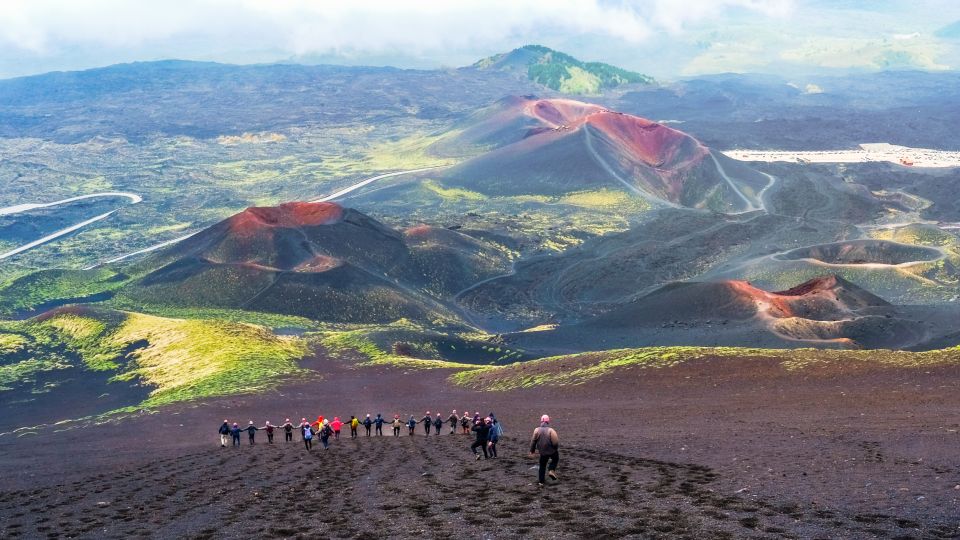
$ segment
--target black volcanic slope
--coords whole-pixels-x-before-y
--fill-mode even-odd
[[[426,226],[402,233],[391,229],[362,213],[331,203],[288,203],[277,207],[251,208],[219,223],[155,257],[152,263],[159,267],[122,291],[125,296],[135,301],[163,305],[232,308],[304,316],[320,320],[344,322],[388,322],[402,317],[421,320],[449,314],[437,299],[478,279],[499,273],[507,263],[495,247],[453,231],[438,231]],[[474,257],[488,261],[486,266],[474,263]]]
[[[614,186],[667,204],[726,212],[750,211],[761,207],[757,194],[768,182],[766,177],[709,149],[687,134],[646,119],[613,111],[599,105],[567,99],[539,99],[532,97],[507,97],[470,117],[455,136],[437,143],[433,151],[443,154],[466,154],[470,148],[488,151],[444,172],[445,184],[462,186],[492,196],[532,194],[555,195],[574,191]]]

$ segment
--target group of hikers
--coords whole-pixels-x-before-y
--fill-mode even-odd
[[[383,436],[383,426],[388,423],[392,429],[393,437],[399,437],[403,427],[407,427],[409,436],[414,436],[417,426],[422,424],[425,437],[429,437],[432,430],[438,437],[445,425],[449,425],[450,435],[456,434],[459,427],[462,434],[475,434],[475,440],[469,447],[477,460],[486,459],[497,457],[497,444],[504,433],[503,426],[492,412],[484,418],[477,412],[471,415],[466,410],[461,416],[454,410],[445,420],[440,412],[433,416],[429,411],[419,420],[412,415],[404,422],[398,413],[390,421],[379,413],[374,417],[369,414],[362,420],[355,416],[344,422],[337,416],[332,421],[320,415],[313,423],[304,418],[296,425],[288,418],[282,425],[276,426],[267,421],[264,426],[257,426],[251,419],[246,427],[224,420],[219,429],[221,447],[226,447],[229,439],[233,446],[240,446],[242,433],[247,432],[249,444],[255,445],[257,431],[265,431],[268,443],[273,444],[275,432],[282,429],[285,442],[292,442],[294,429],[298,431],[306,450],[312,450],[314,438],[318,438],[324,449],[329,449],[330,439],[339,440],[342,429],[347,425],[352,439],[359,438],[359,427],[364,427],[366,437]],[[559,457],[559,442],[557,434],[549,425],[549,416],[543,414],[540,427],[534,430],[530,453],[540,455],[539,482],[543,486],[546,472],[556,481],[556,469]]]

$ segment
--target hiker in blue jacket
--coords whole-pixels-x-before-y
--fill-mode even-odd
[[[240,436],[242,429],[238,427],[238,423],[234,423],[230,431],[232,439],[232,446],[240,447]]]
[[[489,422],[490,428],[488,435],[488,440],[487,447],[492,458],[497,458],[497,444],[502,433],[502,428],[492,413],[486,420]]]
[[[366,436],[369,437],[371,436],[371,430],[373,423],[370,413],[369,415],[368,413],[362,423],[364,425],[365,429]]]
[[[385,420],[379,412],[374,420],[375,427],[375,431],[377,436],[382,436],[383,434],[382,428]]]
[[[228,421],[225,419],[223,423],[219,428],[218,432],[220,437],[221,447],[225,447],[231,430]]]
[[[255,426],[251,419],[248,426],[245,430],[248,434],[249,442],[250,446],[255,444],[255,434],[260,428]]]
[[[425,436],[429,436],[430,434],[431,428],[433,420],[429,410],[427,411],[424,417],[420,420],[424,425]]]
[[[433,422],[433,427],[434,425],[436,435],[438,436],[441,434],[441,430],[443,425],[443,420],[441,416],[441,413],[437,413],[436,417]]]
[[[307,451],[309,451],[312,449],[313,429],[311,424],[305,422],[301,424],[300,429],[304,444]]]
[[[409,436],[414,436],[415,429],[418,423],[415,419],[413,415],[411,415],[407,423],[407,424],[409,431]]]

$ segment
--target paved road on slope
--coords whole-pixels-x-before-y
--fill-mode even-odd
[[[93,198],[114,197],[127,198],[131,200],[131,204],[137,204],[143,201],[142,197],[136,194],[123,192],[103,192],[73,197],[48,203],[29,203],[0,208],[0,216],[17,214],[36,209],[47,208]],[[0,260],[9,258],[54,240],[96,222],[107,218],[117,210],[115,210],[97,216],[53,233],[4,253],[0,254]]]
[[[29,203],[0,208],[0,216],[20,213],[31,210],[56,206],[93,198],[114,197],[129,198],[132,204],[136,204],[142,202],[142,197],[136,194],[124,192],[103,192],[73,197],[48,203]]]
[[[408,174],[412,174],[447,167],[445,166],[435,166],[423,168],[389,173],[375,176],[364,180],[321,198],[308,201],[311,202],[328,202],[346,195],[362,188],[374,182],[387,178]],[[101,266],[118,262],[143,254],[151,252],[178,243],[190,237],[200,231],[195,231],[191,233],[174,239],[165,241],[130,253],[125,254],[106,260],[84,268],[86,270],[94,269]]]
[[[325,197],[309,201],[313,203],[322,202],[327,202],[339,198],[364,187],[372,183],[383,179],[402,175],[411,174],[447,167],[448,166],[434,166],[423,168],[396,172],[379,175],[362,181],[334,193]]]

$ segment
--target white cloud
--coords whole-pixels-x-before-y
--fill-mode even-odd
[[[741,9],[770,16],[782,15],[790,9],[793,0],[623,0],[619,1],[599,0],[359,0],[341,1],[297,0],[168,0],[142,1],[118,0],[3,0],[0,4],[0,58],[21,52],[43,57],[61,55],[84,49],[115,50],[144,49],[160,57],[182,49],[184,41],[201,50],[197,52],[233,50],[268,50],[292,55],[342,53],[380,54],[385,53],[425,54],[457,49],[498,49],[523,43],[585,35],[603,36],[629,44],[640,44],[658,31],[680,32],[687,25],[714,18],[728,9]]]

